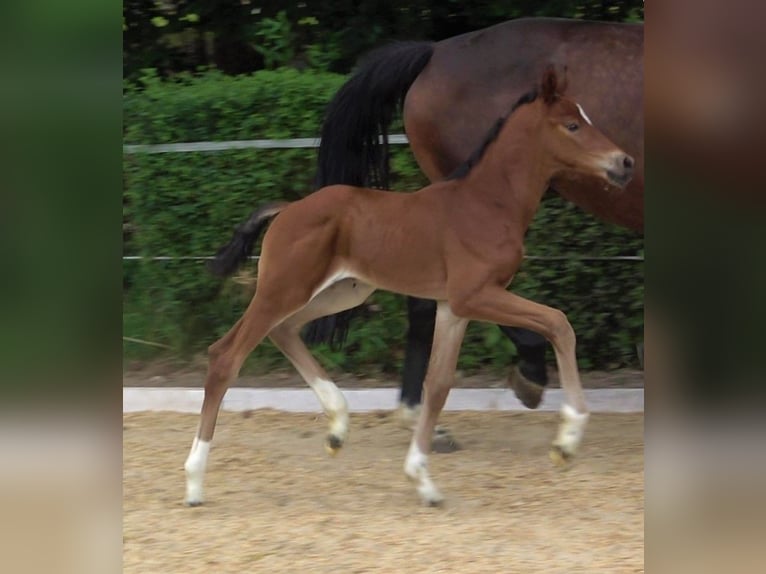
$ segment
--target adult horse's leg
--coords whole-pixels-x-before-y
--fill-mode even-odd
[[[437,307],[433,341],[433,347],[425,380],[423,405],[407,456],[404,467],[405,473],[417,483],[417,490],[423,502],[429,505],[442,503],[443,497],[431,480],[427,467],[427,459],[431,449],[431,438],[439,415],[446,401],[450,389],[454,383],[454,375],[460,349],[468,321],[455,315],[446,302],[440,302]]]
[[[402,377],[402,383],[400,399],[400,410],[403,419],[408,422],[416,417],[416,412],[420,404],[423,390],[423,383],[427,370],[433,339],[436,308],[436,302],[432,300],[408,297],[407,302],[409,328],[407,333],[406,348]]]
[[[499,287],[485,287],[464,300],[459,300],[453,303],[453,309],[462,316],[473,319],[520,327],[536,331],[550,340],[555,352],[561,384],[567,398],[561,412],[563,420],[561,424],[551,452],[552,459],[557,463],[563,463],[575,453],[580,443],[588,417],[587,409],[580,381],[575,352],[575,334],[564,313],[558,310],[530,301]]]
[[[525,329],[514,327],[500,326],[501,331],[511,340],[516,347],[519,357],[519,363],[512,371],[508,379],[508,383],[518,398],[527,408],[536,409],[542,400],[544,389],[548,382],[545,358],[547,347],[547,340],[537,333]]]

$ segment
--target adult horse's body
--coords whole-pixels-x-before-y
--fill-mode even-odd
[[[389,188],[387,145],[378,143],[402,101],[406,133],[419,166],[432,182],[442,180],[467,159],[493,121],[503,112],[507,103],[519,97],[550,62],[567,69],[568,93],[584,107],[601,130],[636,159],[636,176],[624,192],[615,195],[598,179],[567,174],[554,179],[550,185],[564,197],[605,220],[641,232],[643,225],[643,25],[552,19],[520,19],[434,43],[418,42],[395,44],[372,53],[335,96],[328,108],[322,131],[317,186],[339,183]],[[402,403],[412,407],[420,402],[424,374],[427,367],[436,306],[433,301],[410,298],[408,304],[410,325],[403,376]],[[511,381],[518,396],[531,409],[539,405],[547,378],[545,366],[545,339],[527,330],[501,327],[519,348],[520,364]],[[308,340],[330,339],[334,331],[336,341],[342,338],[349,314],[316,321]]]
[[[573,330],[563,313],[505,291],[522,261],[524,234],[551,179],[568,172],[597,177],[616,194],[613,185],[624,186],[631,178],[635,161],[594,127],[580,106],[566,97],[553,69],[547,70],[538,90],[529,91],[498,121],[472,159],[453,179],[433,184],[415,193],[405,194],[341,185],[328,186],[295,203],[272,205],[257,209],[216,257],[211,268],[223,275],[231,274],[248,257],[258,235],[272,217],[277,217],[264,237],[255,295],[243,316],[225,336],[211,346],[200,424],[186,463],[188,504],[201,504],[204,472],[221,400],[249,353],[267,336],[285,354],[316,393],[331,421],[327,445],[333,452],[342,446],[348,431],[348,408],[341,392],[312,357],[298,335],[302,326],[312,319],[359,305],[377,288],[439,301],[431,358],[426,379],[424,405],[405,463],[405,473],[416,482],[422,501],[433,505],[442,499],[426,468],[434,426],[452,385],[459,350],[468,320],[481,320],[534,329],[552,342],[567,403],[562,408],[563,419],[551,453],[561,461],[576,453],[588,416],[578,374]]]

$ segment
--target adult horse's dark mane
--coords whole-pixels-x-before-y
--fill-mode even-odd
[[[506,121],[513,113],[516,109],[525,104],[530,103],[536,100],[538,94],[537,89],[533,89],[521,96],[508,112],[504,115],[498,118],[481,143],[475,150],[468,159],[455,169],[445,180],[454,180],[461,179],[468,175],[474,166],[480,162],[487,148],[496,140]]]

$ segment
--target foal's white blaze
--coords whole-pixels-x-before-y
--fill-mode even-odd
[[[427,455],[422,452],[418,447],[415,439],[413,436],[405,463],[404,468],[406,474],[417,483],[417,490],[422,500],[427,504],[440,504],[443,500],[443,496],[431,480],[427,468]]]
[[[327,415],[330,417],[330,430],[331,434],[344,441],[347,436],[348,432],[348,408],[346,400],[342,393],[332,381],[320,378],[316,378],[308,383],[314,391]]]
[[[210,447],[210,442],[198,440],[195,436],[192,447],[184,466],[186,473],[186,503],[192,505],[203,503],[203,483],[205,470]]]
[[[556,439],[554,445],[561,447],[564,452],[572,454],[576,451],[583,437],[585,427],[589,417],[589,413],[579,413],[571,405],[563,404],[561,411],[562,421],[560,424],[558,434]]]
[[[578,102],[576,105],[582,117],[589,125],[593,125],[592,122],[585,112],[584,110]]]

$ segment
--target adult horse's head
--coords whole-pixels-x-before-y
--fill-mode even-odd
[[[546,109],[546,113],[543,138],[544,144],[554,164],[553,168],[557,175],[571,173],[596,176],[622,188],[631,180],[635,163],[633,158],[608,139],[603,133],[594,126],[580,105],[565,96],[566,82],[561,80],[552,66],[547,68],[543,76],[540,88],[540,98]]]

